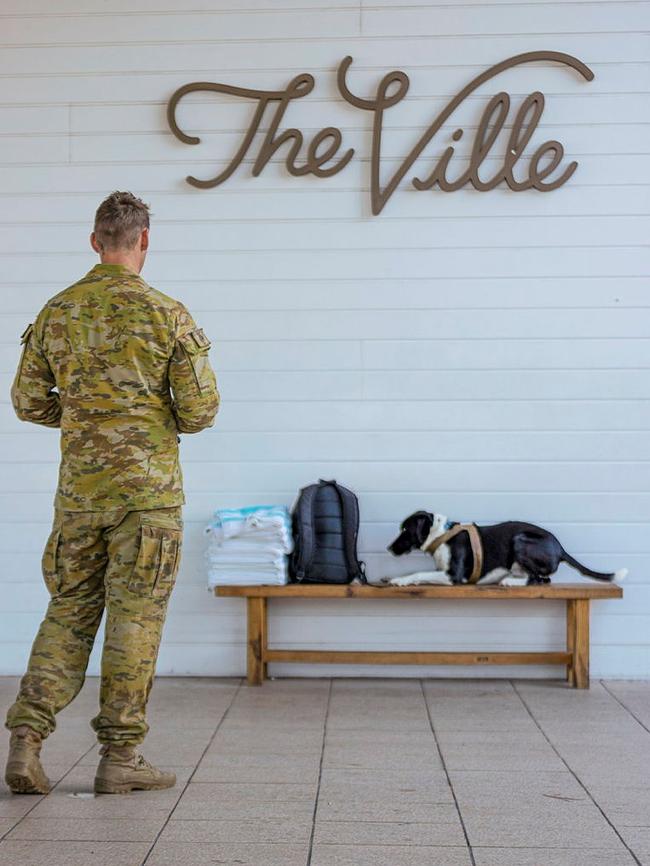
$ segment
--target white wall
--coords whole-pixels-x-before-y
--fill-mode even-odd
[[[153,204],[153,246],[144,276],[156,287],[185,301],[212,339],[223,403],[215,429],[182,442],[188,495],[186,551],[158,665],[161,673],[234,674],[244,670],[244,604],[207,595],[202,530],[212,508],[258,502],[292,502],[299,486],[332,476],[359,492],[362,514],[360,549],[372,577],[420,568],[422,555],[395,561],[384,552],[400,520],[416,507],[444,511],[455,519],[491,522],[509,518],[537,521],[554,530],[572,553],[598,569],[630,567],[624,602],[594,603],[592,670],[597,675],[647,677],[650,670],[648,359],[649,57],[645,39],[650,4],[643,2],[362,2],[355,0],[62,0],[53,7],[49,0],[2,0],[0,69],[1,503],[0,673],[21,673],[47,597],[40,578],[40,554],[50,525],[58,446],[56,433],[18,423],[7,395],[18,353],[18,336],[49,296],[76,279],[94,263],[86,240],[95,206],[113,188],[132,189]],[[351,84],[368,97],[386,70],[405,69],[412,80],[408,99],[386,114],[384,172],[393,170],[447,100],[483,69],[520,52],[545,49],[572,53],[595,71],[592,83],[558,64],[533,64],[508,71],[465,102],[419,162],[420,176],[461,124],[468,145],[488,97],[502,88],[512,95],[511,119],[524,96],[538,88],[547,96],[546,110],[528,153],[548,138],[558,138],[580,166],[567,185],[548,194],[507,190],[416,193],[406,179],[379,217],[369,216],[370,117],[337,97],[334,72],[342,56],[352,54]],[[535,603],[288,603],[274,605],[270,629],[286,646],[391,648],[546,649],[563,644],[562,607]],[[171,136],[165,121],[165,102],[177,87],[195,79],[279,89],[302,70],[317,75],[316,91],[288,111],[285,124],[312,130],[338,125],[358,153],[345,171],[328,180],[289,177],[277,158],[258,178],[250,178],[250,160],[224,185],[208,192],[188,187],[184,176],[211,177],[230,157],[252,111],[228,97],[198,97],[182,103],[178,118],[203,136],[203,145],[188,148]],[[289,668],[290,673],[328,674],[336,668]],[[364,669],[373,674],[423,673],[416,669]]]

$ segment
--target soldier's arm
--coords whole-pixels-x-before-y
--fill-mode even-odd
[[[169,365],[169,381],[173,397],[172,408],[179,433],[195,433],[213,425],[220,403],[220,398],[215,375],[209,360],[210,341],[196,324],[188,312],[183,308],[177,322],[174,349]]]
[[[55,378],[32,325],[30,324],[21,337],[23,347],[18,367],[11,390],[12,403],[17,416],[22,420],[50,427],[60,427],[61,415],[61,402],[59,394],[54,390],[56,386]]]

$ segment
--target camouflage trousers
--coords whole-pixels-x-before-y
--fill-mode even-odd
[[[42,559],[43,576],[51,599],[33,645],[26,674],[22,677],[18,698],[8,712],[6,725],[10,728],[26,724],[46,736],[55,729],[55,715],[73,700],[83,685],[89,657],[102,616],[106,609],[105,633],[101,665],[100,709],[91,722],[100,742],[138,745],[147,734],[146,707],[153,680],[168,601],[176,579],[182,544],[181,505],[133,512],[123,508],[101,512],[72,512],[55,509],[54,523]]]

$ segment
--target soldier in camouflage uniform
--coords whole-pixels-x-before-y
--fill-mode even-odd
[[[184,500],[177,433],[194,433],[213,425],[220,398],[208,355],[210,342],[181,303],[150,287],[139,275],[147,253],[149,217],[147,206],[129,193],[114,193],[98,208],[91,243],[102,259],[83,279],[51,298],[22,336],[23,349],[12,390],[12,401],[19,419],[61,429],[61,460],[52,529],[43,553],[42,572],[51,600],[37,635],[16,702],[8,712],[6,725],[12,732],[6,779],[13,792],[45,793],[50,787],[39,761],[40,744],[55,728],[55,715],[75,697],[83,685],[87,664],[104,609],[106,626],[101,668],[100,710],[91,723],[103,748],[95,789],[106,793],[173,786],[176,777],[149,765],[134,749],[146,736],[145,710],[152,683],[168,600],[176,579],[181,554]]]

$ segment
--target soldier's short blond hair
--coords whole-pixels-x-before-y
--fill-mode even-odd
[[[96,212],[94,226],[94,231],[97,243],[102,249],[109,250],[132,248],[136,243],[143,229],[149,228],[150,220],[150,209],[146,203],[128,191],[115,191],[100,204]]]

